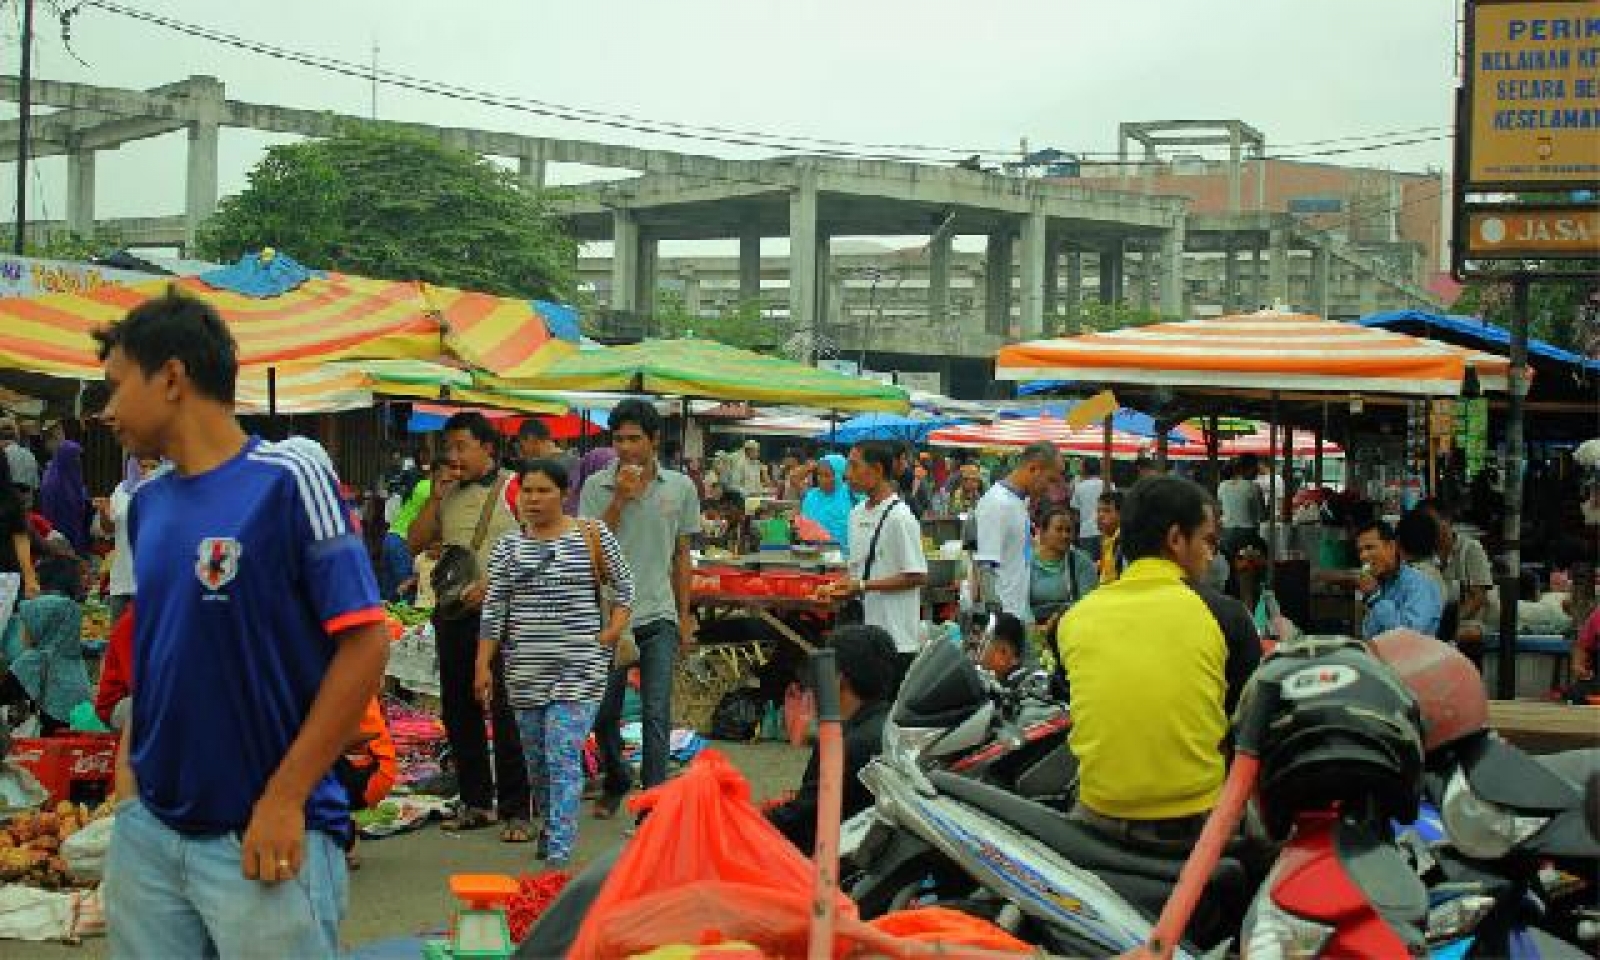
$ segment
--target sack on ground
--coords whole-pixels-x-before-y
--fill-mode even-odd
[[[710,735],[712,739],[734,742],[749,742],[757,737],[767,703],[758,690],[737,689],[725,695],[718,703],[711,717]]]

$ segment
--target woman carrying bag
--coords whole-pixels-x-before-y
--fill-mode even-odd
[[[502,536],[490,555],[474,687],[481,701],[488,703],[492,689],[494,657],[502,657],[507,695],[518,722],[532,789],[544,818],[537,854],[551,870],[569,867],[576,843],[577,821],[584,783],[583,748],[605,689],[607,673],[629,623],[633,579],[617,541],[603,524],[567,517],[562,508],[569,477],[560,462],[542,459],[529,462],[522,471],[518,506],[522,530]]]

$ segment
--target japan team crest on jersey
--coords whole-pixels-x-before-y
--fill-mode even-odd
[[[199,544],[195,569],[200,582],[212,592],[220,590],[234,579],[238,571],[242,546],[236,539],[229,537],[204,538]]]

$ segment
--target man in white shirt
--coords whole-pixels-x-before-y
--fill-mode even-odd
[[[1456,531],[1453,525],[1453,513],[1449,506],[1435,498],[1421,503],[1420,508],[1434,518],[1438,527],[1438,544],[1436,556],[1446,587],[1445,603],[1457,603],[1457,636],[1439,638],[1466,647],[1469,657],[1481,652],[1484,627],[1483,621],[1489,588],[1494,586],[1493,570],[1486,552],[1479,541]]]
[[[979,599],[997,601],[1003,611],[1016,617],[1023,623],[1035,623],[1030,602],[1030,585],[1033,539],[1028,505],[1030,498],[1041,497],[1062,474],[1062,462],[1059,452],[1049,443],[1041,442],[1026,447],[1011,473],[987,491],[976,508],[977,547],[975,560],[981,573]]]
[[[1096,518],[1100,497],[1106,488],[1101,476],[1101,465],[1098,460],[1087,459],[1082,462],[1083,475],[1074,486],[1070,502],[1078,512],[1080,519],[1077,544],[1092,557],[1099,557],[1101,552],[1101,537]]]
[[[848,456],[847,481],[851,489],[865,498],[850,511],[849,576],[831,588],[834,597],[860,597],[866,624],[883,628],[893,640],[898,656],[900,678],[921,647],[921,588],[927,578],[927,562],[922,548],[920,524],[897,492],[893,479],[896,451],[894,445],[880,441],[866,441],[856,445]]]

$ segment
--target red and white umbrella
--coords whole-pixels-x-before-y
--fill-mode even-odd
[[[1249,434],[1222,438],[1218,451],[1220,459],[1229,459],[1249,454],[1263,458],[1282,455],[1283,437],[1279,432],[1275,448],[1267,427],[1258,425],[1255,431]],[[1305,430],[1295,430],[1291,449],[1295,458],[1310,458],[1316,455],[1315,433]],[[1208,457],[1202,435],[1192,444],[1174,445],[1169,448],[1169,457],[1173,459],[1196,460]],[[1345,455],[1341,446],[1324,439],[1322,450],[1324,458],[1341,458]],[[1189,433],[1190,428],[1182,428]]]
[[[1037,442],[1049,442],[1063,452],[1088,456],[1098,456],[1103,453],[1105,442],[1104,428],[1100,426],[1072,427],[1060,418],[1039,417],[1023,419],[1002,419],[990,424],[975,424],[946,427],[930,433],[927,442],[933,446],[975,448],[1021,448]],[[1119,459],[1131,459],[1143,455],[1154,455],[1155,439],[1125,432],[1112,430],[1112,456]],[[1177,445],[1170,445],[1169,450],[1178,450]]]

